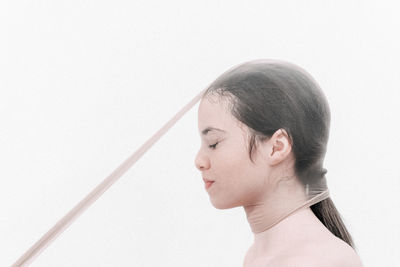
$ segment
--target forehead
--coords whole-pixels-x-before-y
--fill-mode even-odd
[[[203,119],[213,117],[224,117],[228,115],[227,105],[226,100],[222,101],[223,100],[219,100],[214,97],[210,99],[208,98],[203,98],[200,103],[198,110],[199,119]]]
[[[238,127],[236,118],[233,117],[229,109],[228,104],[226,100],[222,101],[215,100],[215,98],[210,101],[207,97],[201,100],[198,110],[198,124],[200,135],[205,135],[201,132],[209,132],[205,130],[207,130],[211,133],[224,134],[223,132],[211,129],[216,128],[224,130],[226,132],[230,132]]]

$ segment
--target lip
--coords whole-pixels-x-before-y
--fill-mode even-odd
[[[214,182],[215,181],[207,181],[209,182],[205,182],[205,188],[206,190],[211,187]]]
[[[207,179],[203,177],[203,180],[205,183],[210,182],[215,182],[213,180]]]
[[[215,181],[207,179],[203,177],[203,180],[205,184],[205,189],[207,190]]]

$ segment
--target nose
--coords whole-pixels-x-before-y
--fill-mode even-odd
[[[203,171],[210,168],[210,163],[209,158],[205,155],[200,152],[202,151],[199,151],[196,156],[194,161],[195,165],[198,170]]]

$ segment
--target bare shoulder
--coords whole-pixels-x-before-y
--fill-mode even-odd
[[[321,266],[332,267],[362,267],[362,264],[360,258],[353,248],[344,241],[334,236],[322,244],[321,243],[315,244],[311,244],[305,247],[304,254],[302,255],[307,255],[310,257],[300,257],[299,260],[303,259],[304,261],[303,265],[306,265],[307,259],[309,260],[311,256],[314,256],[314,262],[315,266]]]
[[[326,247],[325,246],[326,253],[328,253],[332,254],[331,259],[332,257],[333,263],[336,259],[336,264],[342,264],[339,266],[347,267],[347,266],[356,267],[363,267],[363,265],[359,256],[356,252],[351,246],[341,239],[335,236],[334,237],[330,243],[329,241]],[[333,266],[337,266],[339,265],[331,265]]]
[[[277,261],[275,266],[287,267],[312,267],[316,266],[333,267],[363,267],[361,260],[359,256],[352,247],[342,240],[335,237],[335,238],[322,244],[320,242],[313,244],[308,244],[300,249],[299,248],[295,254],[286,255],[286,257],[279,257],[279,265]],[[270,265],[275,267],[274,263]]]
[[[299,242],[294,242],[281,250],[273,252],[270,251],[264,254],[255,254],[250,247],[246,255],[243,266],[246,267],[319,267],[363,267],[360,257],[352,247],[342,240],[333,235],[329,236],[321,236],[317,239],[313,238]]]

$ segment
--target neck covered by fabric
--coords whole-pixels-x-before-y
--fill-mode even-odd
[[[269,198],[245,207],[246,211],[247,219],[250,225],[252,232],[255,234],[266,231],[286,218],[298,210],[307,208],[321,201],[330,197],[330,193],[327,187],[325,177],[320,178],[325,181],[321,181],[317,184],[306,184],[304,188],[299,188],[298,191],[294,191],[282,190],[281,192],[277,192]]]

